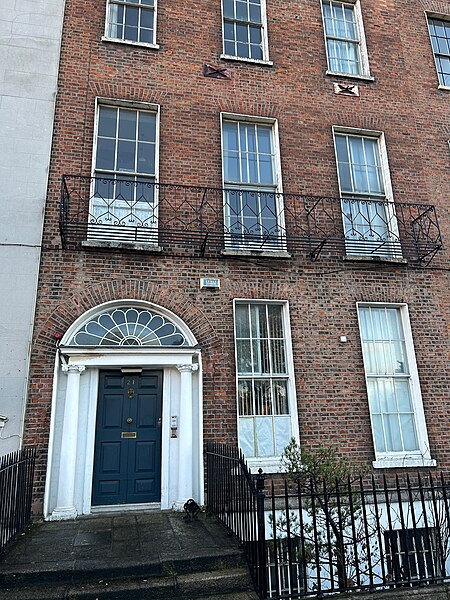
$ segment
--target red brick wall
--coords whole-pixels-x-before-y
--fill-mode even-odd
[[[449,92],[439,90],[424,10],[450,15],[449,0],[361,0],[373,82],[359,81],[360,98],[334,95],[332,77],[327,75],[320,1],[268,0],[269,49],[273,67],[222,60],[220,1],[159,2],[157,50],[103,42],[105,1],[67,0],[38,302],[26,423],[26,443],[40,445],[37,497],[42,496],[49,428],[56,333],[63,333],[74,319],[90,308],[108,300],[135,298],[148,300],[172,310],[190,326],[202,347],[204,366],[205,439],[236,442],[236,414],[232,298],[289,299],[301,439],[303,444],[335,443],[348,455],[368,462],[374,459],[355,302],[408,302],[432,453],[440,468],[450,468],[450,415],[447,409],[450,388],[448,331],[449,317],[448,250],[442,250],[428,266],[342,262],[342,252],[326,252],[312,263],[304,252],[296,252],[291,260],[207,258],[98,250],[62,250],[57,225],[61,174],[91,174],[95,96],[149,102],[161,105],[160,181],[207,186],[221,186],[220,111],[277,118],[279,123],[283,185],[287,193],[339,195],[331,129],[334,124],[385,132],[395,200],[436,204],[446,248],[450,239],[450,155],[447,141],[450,137]],[[232,73],[232,80],[209,79],[202,76],[203,63],[226,65]],[[220,291],[199,291],[199,276],[220,276],[222,283]],[[340,334],[348,336],[348,344],[339,343]]]

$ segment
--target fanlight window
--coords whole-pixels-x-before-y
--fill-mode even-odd
[[[161,315],[145,310],[131,309],[113,309],[96,316],[83,326],[72,338],[69,345],[80,346],[185,346],[190,344],[178,327]]]

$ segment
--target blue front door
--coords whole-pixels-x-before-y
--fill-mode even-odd
[[[159,502],[161,497],[161,427],[162,405],[162,371],[144,371],[140,373],[128,374],[118,371],[100,372],[99,394],[97,414],[92,505],[105,505]]]

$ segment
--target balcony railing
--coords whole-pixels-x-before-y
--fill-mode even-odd
[[[428,263],[442,246],[442,242],[435,207],[427,204],[398,203],[362,198],[342,198],[279,193],[255,189],[229,189],[156,183],[138,178],[90,177],[66,175],[62,178],[60,213],[60,229],[63,246],[67,248],[92,245],[131,247],[144,246],[150,250],[165,250],[173,254],[211,255],[221,252],[279,253],[286,255],[301,252],[316,260],[321,253],[342,253],[351,257],[371,257],[396,260],[403,259],[418,263]]]

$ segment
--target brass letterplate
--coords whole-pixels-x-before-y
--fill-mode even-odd
[[[122,432],[121,434],[121,438],[124,439],[133,439],[137,438],[137,433],[135,432]]]

